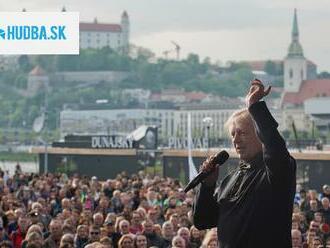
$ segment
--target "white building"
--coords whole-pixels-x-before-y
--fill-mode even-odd
[[[316,79],[316,65],[306,59],[303,54],[303,49],[299,41],[299,35],[297,17],[297,13],[295,9],[291,37],[291,43],[288,50],[288,53],[284,61],[284,91],[281,104],[283,111],[283,123],[284,129],[287,129],[291,130],[293,120],[298,130],[303,130],[307,131],[311,130],[312,122],[311,113],[304,108],[304,103],[308,100],[314,98],[319,98],[330,97],[330,79]],[[313,109],[318,108],[322,108],[322,104],[326,101],[321,100],[319,101],[313,101]],[[305,104],[306,106],[310,106],[310,104]]]
[[[326,134],[330,131],[330,112],[329,108],[330,104],[330,97],[321,97],[317,98],[311,98],[305,101],[304,103],[304,107],[305,113],[311,116],[311,118],[315,125],[321,133]]]
[[[119,109],[117,110],[83,110],[79,111],[65,110],[60,113],[60,122],[61,136],[63,137],[69,134],[86,135],[127,134],[131,132],[141,125],[154,125],[158,126],[159,137],[165,139],[175,136],[180,137],[186,137],[188,124],[187,123],[188,113],[191,113],[191,118],[192,136],[199,137],[203,136],[206,128],[202,121],[206,117],[211,117],[213,121],[213,124],[210,128],[210,137],[222,137],[225,135],[224,124],[228,118],[236,109],[222,109],[200,110],[146,109]]]
[[[93,23],[81,22],[80,25],[80,48],[84,49],[89,48],[100,48],[108,46],[114,50],[118,50],[124,52],[128,52],[129,44],[130,26],[129,17],[126,11],[124,11],[121,17],[121,23],[119,24],[99,23],[96,18],[95,18]]]
[[[123,97],[126,97],[135,99],[139,102],[144,102],[148,101],[151,95],[151,91],[149,90],[138,88],[134,89],[125,89],[122,91]]]

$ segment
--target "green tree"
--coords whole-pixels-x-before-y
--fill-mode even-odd
[[[264,68],[265,71],[270,75],[277,75],[277,69],[276,65],[273,61],[267,60],[269,61],[266,61]]]
[[[19,69],[23,72],[27,73],[28,72],[32,69],[33,65],[31,64],[30,59],[27,55],[20,55],[18,59],[18,63]]]
[[[318,78],[323,79],[330,79],[330,73],[326,71],[324,71],[318,74]]]

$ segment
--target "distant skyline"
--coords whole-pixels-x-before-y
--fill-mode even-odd
[[[99,22],[112,23],[119,23],[121,14],[125,10],[129,13],[131,24],[131,43],[151,49],[158,56],[163,56],[162,51],[174,49],[171,40],[175,41],[182,46],[182,58],[191,53],[196,53],[203,59],[210,56],[212,62],[220,61],[224,64],[228,61],[282,59],[286,56],[291,39],[291,32],[294,8],[297,8],[300,39],[304,52],[305,57],[318,65],[318,71],[330,71],[330,34],[328,27],[330,23],[330,1],[326,0],[248,0],[236,0],[234,4],[231,0],[100,0],[93,1],[87,0],[54,0],[50,2],[39,0],[27,0],[23,2],[19,0],[6,1],[2,0],[0,4],[1,11],[21,11],[24,7],[28,11],[60,11],[64,5],[67,11],[80,11],[80,20],[92,22],[95,16]]]

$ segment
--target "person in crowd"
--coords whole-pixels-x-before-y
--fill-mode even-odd
[[[92,225],[89,227],[89,231],[88,242],[86,243],[90,244],[96,242],[98,242],[100,239],[100,228],[98,226]]]
[[[129,227],[129,232],[133,234],[141,233],[143,229],[141,222],[142,217],[141,216],[139,212],[135,211],[133,211],[132,215],[130,229]]]
[[[20,248],[22,244],[22,243],[25,238],[28,228],[30,224],[31,223],[29,218],[25,216],[21,216],[18,220],[18,229],[12,232],[10,236],[11,242],[12,240],[13,246],[15,248]]]
[[[326,185],[323,185],[322,190],[322,198],[325,197],[327,197],[330,201],[330,186],[328,184],[324,184]]]
[[[129,233],[130,228],[130,224],[128,220],[124,219],[120,221],[119,224],[119,230],[121,235],[129,234],[130,232]]]
[[[49,227],[49,236],[45,241],[45,242],[44,246],[47,248],[55,248],[59,247],[61,238],[62,236],[62,226],[61,221],[57,219],[54,219],[50,222]]]
[[[292,248],[301,248],[302,246],[302,237],[301,232],[297,229],[293,229],[291,232],[292,244]]]
[[[202,235],[201,231],[196,228],[195,226],[191,226],[190,231],[190,241],[189,239],[190,247],[193,248],[199,248],[201,246],[202,240]]]
[[[100,228],[103,224],[104,218],[103,219],[103,214],[98,212],[94,214],[93,217],[93,224],[98,227]]]
[[[306,211],[306,218],[308,223],[310,223],[314,218],[314,214],[319,210],[317,201],[314,199],[312,200],[310,200],[309,210]]]
[[[66,233],[68,234],[64,234],[61,239],[60,242],[60,247],[66,247],[70,248],[69,247],[73,248],[74,246],[74,235],[70,234]]]
[[[88,241],[88,226],[86,225],[79,225],[77,228],[77,233],[75,234],[74,241],[74,246],[77,248],[83,248]]]
[[[172,243],[172,240],[175,234],[174,230],[173,225],[170,221],[166,221],[163,223],[162,230],[162,236],[164,244],[164,247],[170,247]]]
[[[320,211],[323,215],[324,219],[324,222],[328,224],[329,226],[330,224],[330,202],[328,197],[324,197],[321,199],[322,209],[321,207]]]
[[[133,248],[134,246],[134,240],[132,234],[126,234],[122,236],[118,242],[118,248]]]
[[[161,248],[162,247],[164,246],[164,242],[162,238],[155,233],[153,226],[154,226],[153,222],[149,219],[147,219],[142,223],[143,227],[143,231],[142,234],[146,236],[148,244],[148,247],[152,246],[156,246]]]
[[[141,234],[137,234],[136,236],[135,234],[135,248],[145,248],[149,247],[147,245],[147,239],[145,235]]]
[[[103,248],[111,248],[113,247],[112,240],[108,237],[104,237],[100,239],[100,243],[105,247]]]
[[[182,237],[185,241],[185,243],[187,247],[191,247],[190,244],[190,232],[188,228],[186,227],[182,227],[178,230],[177,234]]]
[[[105,221],[104,225],[107,231],[107,235],[112,241],[113,247],[116,248],[117,248],[118,242],[121,236],[121,234],[117,232],[115,232],[114,223],[111,217],[109,217],[108,220]]]
[[[6,234],[6,230],[4,228],[2,219],[0,219],[0,242],[5,241],[10,241],[11,243],[11,240],[7,233]]]
[[[178,236],[173,237],[172,242],[172,248],[187,248],[186,243],[185,245],[185,240],[180,236],[176,235]]]

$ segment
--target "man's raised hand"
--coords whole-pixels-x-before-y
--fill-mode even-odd
[[[246,96],[246,107],[248,108],[253,104],[257,102],[270,93],[271,87],[270,85],[265,91],[263,83],[259,80],[258,79],[254,79],[251,83],[249,91]]]

